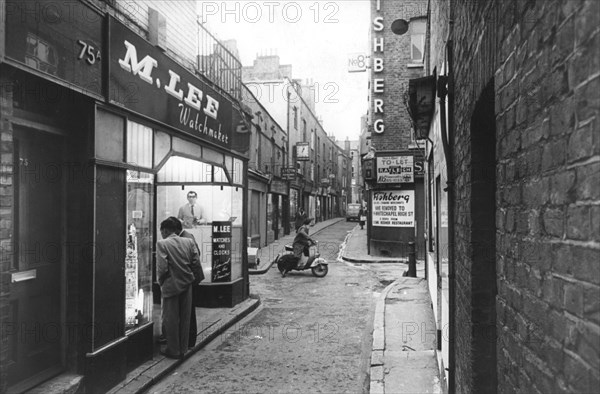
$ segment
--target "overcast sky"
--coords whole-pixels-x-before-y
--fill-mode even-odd
[[[360,117],[367,112],[367,72],[348,73],[348,55],[352,53],[367,53],[370,22],[369,0],[353,0],[331,1],[323,0],[269,1],[223,0],[217,1],[200,1],[198,9],[210,31],[222,40],[236,39],[242,65],[251,66],[257,54],[279,54],[281,64],[291,64],[293,79],[312,80],[318,95],[316,106],[317,115],[321,116],[326,133],[335,135],[338,140],[357,140],[360,132]]]

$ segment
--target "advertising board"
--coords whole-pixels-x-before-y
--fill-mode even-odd
[[[415,223],[414,214],[415,209],[414,198],[415,194],[414,190],[391,190],[387,191],[374,191],[373,194],[371,211],[372,219],[372,225],[380,227],[414,227]]]

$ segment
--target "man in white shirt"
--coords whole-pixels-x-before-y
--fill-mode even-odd
[[[180,207],[177,218],[182,222],[183,228],[188,229],[194,228],[197,224],[205,224],[207,220],[203,218],[203,211],[199,204],[197,204],[197,193],[194,191],[189,191],[187,195],[188,203]]]

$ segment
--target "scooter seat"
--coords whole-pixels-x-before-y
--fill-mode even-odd
[[[285,246],[285,250],[289,252],[293,251],[293,245],[288,245],[290,244],[286,245]]]

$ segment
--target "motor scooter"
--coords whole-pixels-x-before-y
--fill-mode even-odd
[[[285,245],[285,253],[279,253],[276,258],[277,266],[283,277],[289,272],[293,270],[300,271],[311,269],[313,275],[317,277],[323,277],[327,275],[328,271],[328,263],[325,259],[320,257],[320,253],[317,252],[317,241],[308,249],[310,254],[307,261],[302,267],[298,267],[298,260],[293,253],[293,245]]]

